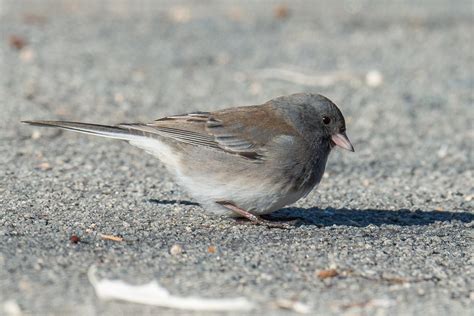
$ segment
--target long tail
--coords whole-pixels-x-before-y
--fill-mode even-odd
[[[142,138],[147,136],[144,132],[139,130],[120,125],[114,126],[104,125],[85,123],[65,121],[21,121],[25,123],[32,125],[39,126],[54,127],[77,132],[99,136],[110,138],[120,139],[125,140],[132,141],[138,138]]]
[[[39,126],[54,127],[87,134],[128,141],[132,145],[142,149],[169,165],[174,165],[177,156],[168,147],[163,141],[163,138],[146,126],[142,124],[121,124],[114,126],[65,121],[23,121],[23,123]]]

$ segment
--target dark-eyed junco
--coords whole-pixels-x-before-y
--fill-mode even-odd
[[[120,124],[112,126],[63,121],[24,121],[32,125],[49,126],[100,136],[125,140],[134,145],[159,158],[167,168],[176,178],[205,209],[216,214],[234,216],[242,216],[256,223],[280,227],[281,225],[261,219],[260,215],[271,213],[307,195],[321,180],[329,153],[335,145],[351,151],[355,150],[346,135],[346,129],[344,117],[336,105],[324,96],[316,94],[302,93],[276,98],[261,105],[236,107],[214,112],[198,112],[162,118],[147,124]]]

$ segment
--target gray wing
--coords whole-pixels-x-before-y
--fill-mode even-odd
[[[198,112],[162,118],[148,124],[121,124],[120,127],[137,129],[149,134],[156,134],[189,144],[199,146],[204,146],[240,156],[247,159],[258,161],[264,160],[266,155],[266,146],[276,137],[283,135],[297,135],[296,131],[279,118],[265,106],[251,106],[247,107],[233,108],[216,112]]]
[[[183,115],[173,116],[163,118],[148,124],[120,124],[119,127],[141,131],[147,135],[157,135],[171,139],[180,142],[196,146],[202,146],[241,156],[241,157],[258,161],[264,158],[263,148],[251,140],[243,138],[237,131],[242,126],[226,126],[224,122],[214,117],[211,113],[205,112],[197,112]]]

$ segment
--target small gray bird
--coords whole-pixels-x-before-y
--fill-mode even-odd
[[[124,140],[159,158],[178,181],[205,209],[216,214],[243,217],[255,223],[275,227],[282,227],[286,225],[262,219],[260,215],[271,213],[307,195],[321,180],[330,151],[335,145],[354,152],[353,146],[346,135],[345,121],[341,112],[335,104],[320,94],[300,93],[276,98],[261,105],[235,107],[214,112],[196,112],[187,114],[165,117],[146,124],[137,123],[112,126],[64,121],[23,121],[32,125],[56,127],[77,132]]]

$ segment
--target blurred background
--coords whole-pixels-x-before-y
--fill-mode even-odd
[[[472,3],[468,1],[436,1],[294,1],[290,2],[262,1],[1,1],[0,11],[2,18],[2,55],[3,123],[11,132],[19,119],[43,118],[100,121],[105,123],[147,121],[169,114],[221,108],[235,105],[258,104],[276,96],[304,91],[318,92],[327,96],[339,105],[348,118],[349,134],[363,154],[376,133],[394,146],[427,147],[434,153],[463,142],[464,137],[447,138],[451,135],[465,134],[470,117],[466,115],[472,104]],[[401,156],[417,154],[407,149]],[[443,143],[428,141],[434,137],[439,138]]]
[[[373,1],[76,1],[4,1],[0,2],[0,193],[3,197],[3,230],[29,232],[23,237],[5,238],[3,244],[3,287],[27,309],[63,305],[59,295],[66,292],[71,302],[88,302],[88,311],[94,311],[92,296],[78,285],[86,286],[83,271],[99,257],[106,262],[118,262],[136,272],[162,278],[171,272],[153,267],[158,256],[181,237],[166,229],[170,205],[148,205],[142,201],[149,198],[174,200],[186,197],[154,158],[121,143],[70,134],[59,136],[58,131],[23,126],[18,121],[34,119],[61,119],[110,124],[122,122],[147,122],[163,116],[199,110],[213,110],[239,105],[259,104],[277,96],[300,92],[321,93],[335,102],[346,116],[348,134],[356,149],[355,155],[336,151],[330,159],[325,177],[319,189],[296,206],[305,208],[340,209],[400,211],[405,209],[435,212],[472,212],[473,208],[474,35],[473,2],[460,0]],[[72,259],[67,236],[78,231],[87,238],[87,226],[94,222],[129,239],[157,240],[145,250],[137,246],[131,253],[109,253],[107,249],[93,250],[81,259]],[[451,281],[423,289],[431,294],[417,300],[457,307],[464,311],[468,283],[460,272],[468,261],[445,260]],[[348,292],[336,285],[325,293],[321,284],[312,284],[318,295],[305,288],[301,293],[301,279],[290,279],[285,282],[306,301],[316,302],[320,312],[341,311],[324,305],[342,291],[350,298],[374,289],[363,282]],[[179,283],[165,278],[168,287],[193,294],[216,280],[211,274],[207,282],[194,265],[184,266],[187,275]],[[28,276],[37,261],[60,253],[77,271],[65,267],[51,270],[50,275]],[[174,218],[190,226],[213,221],[190,206],[182,206]],[[48,246],[35,245],[36,255],[23,256],[16,252],[22,242],[30,242],[33,236],[56,242]],[[256,297],[279,293],[278,282],[263,289],[258,284],[238,292]],[[368,211],[341,223],[359,222],[363,226],[385,223],[374,212]],[[46,214],[57,230],[40,229],[37,221],[25,222],[23,213],[37,218]],[[308,249],[313,261],[305,269],[315,269],[327,263],[327,257]],[[423,264],[397,262],[379,270],[421,268]],[[236,284],[229,278],[217,288],[224,293],[231,293]],[[223,264],[229,272],[240,267],[238,263]],[[358,261],[341,257],[339,264]],[[44,288],[45,297],[33,294]],[[409,292],[400,301],[411,301]],[[381,287],[377,290],[388,294],[390,289]],[[218,239],[219,230],[208,235]],[[121,195],[105,195],[118,190]]]

